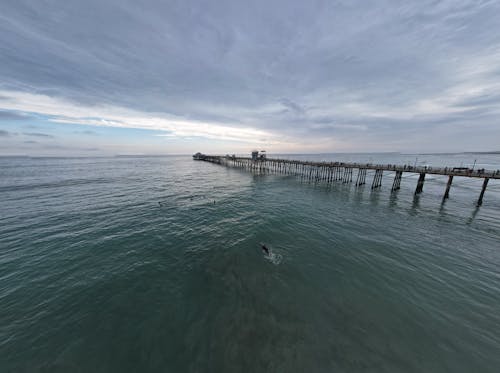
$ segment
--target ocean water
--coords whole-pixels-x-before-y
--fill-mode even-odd
[[[353,184],[304,182],[292,176],[257,174],[180,157],[50,158],[0,158],[0,372],[500,372],[500,182],[491,179],[481,208],[475,206],[482,180],[455,178],[448,201],[441,203],[447,178],[427,176],[422,195],[413,197],[417,177],[405,174],[400,191],[391,195],[391,174],[384,174],[382,189],[371,191],[369,183],[357,189]],[[307,159],[463,166],[500,169],[500,155],[470,154],[426,155],[376,154],[338,154],[301,157]],[[271,259],[262,254],[259,243],[264,242],[272,251]]]

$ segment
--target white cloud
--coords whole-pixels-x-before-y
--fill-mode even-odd
[[[226,126],[215,123],[187,120],[168,116],[161,113],[147,113],[116,106],[84,106],[80,104],[76,104],[64,99],[51,97],[45,95],[11,91],[0,91],[0,95],[4,97],[0,104],[0,109],[40,114],[48,116],[50,121],[58,123],[79,124],[85,125],[167,131],[169,137],[198,137],[210,139],[230,141],[243,141],[257,144],[263,142],[258,139],[267,138],[266,142],[279,143],[278,138],[271,133],[249,127],[243,128]]]

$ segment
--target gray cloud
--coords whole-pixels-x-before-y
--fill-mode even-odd
[[[0,110],[0,121],[9,120],[24,120],[29,118],[29,116],[23,113],[18,113],[10,111],[6,111]]]
[[[102,150],[96,147],[87,147],[69,146],[58,144],[44,144],[40,146],[42,149],[51,150],[68,150],[82,152],[96,152]]]
[[[98,133],[94,131],[90,130],[84,130],[80,131],[76,131],[73,133],[78,134],[94,136],[99,134]]]
[[[306,112],[306,110],[296,103],[288,99],[284,98],[285,99],[281,99],[280,102],[286,109],[294,114],[299,115],[304,115]]]
[[[55,136],[48,134],[36,132],[24,132],[23,135],[27,136],[38,137],[48,138],[52,138]]]
[[[479,117],[486,123],[497,123],[500,112],[500,2],[457,0],[437,3],[433,0],[414,2],[388,1],[368,3],[364,1],[268,1],[242,2],[227,0],[208,3],[179,1],[150,1],[146,4],[123,0],[75,2],[57,1],[46,3],[8,0],[3,3],[0,18],[0,87],[7,90],[21,90],[69,100],[90,107],[103,104],[121,106],[145,112],[152,111],[174,115],[184,119],[215,122],[235,127],[252,127],[299,140],[330,137],[345,140],[349,134],[384,141],[380,134],[396,140],[411,133],[424,146],[437,140],[418,134],[424,131],[441,133],[452,125],[462,127],[473,126]],[[500,135],[500,130],[489,127],[489,133]]]
[[[5,130],[0,130],[0,137],[8,137],[12,134],[11,133]]]

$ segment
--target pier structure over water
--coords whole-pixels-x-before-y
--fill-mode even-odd
[[[303,179],[328,182],[334,182],[351,183],[355,181],[356,187],[366,184],[367,169],[375,172],[371,185],[371,189],[381,188],[384,171],[394,172],[394,178],[392,184],[391,192],[395,192],[400,189],[401,181],[404,173],[418,174],[419,176],[414,194],[417,195],[423,192],[426,174],[448,176],[448,180],[443,198],[443,202],[448,198],[454,177],[483,178],[482,187],[477,202],[477,206],[482,205],[484,194],[490,179],[500,179],[500,170],[471,169],[466,167],[437,167],[384,164],[337,162],[319,162],[261,157],[247,157],[208,155],[198,153],[193,156],[193,159],[244,169],[256,172],[294,175]],[[356,177],[352,178],[354,173]]]

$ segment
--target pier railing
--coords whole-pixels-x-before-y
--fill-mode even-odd
[[[383,171],[395,172],[391,190],[393,192],[399,190],[403,173],[409,173],[420,174],[415,191],[415,195],[422,193],[426,174],[448,176],[447,186],[443,197],[443,201],[449,198],[450,190],[454,177],[483,178],[482,188],[477,203],[478,207],[482,204],[485,191],[490,179],[500,179],[500,170],[471,169],[464,167],[437,167],[385,164],[345,162],[320,162],[261,157],[257,158],[229,156],[205,155],[198,153],[193,159],[229,166],[262,172],[271,172],[281,174],[292,174],[310,180],[320,180],[328,182],[340,181],[344,183],[353,183],[353,169],[356,176],[354,185],[358,186],[366,184],[367,170],[375,170],[374,177],[371,184],[372,190],[381,187],[382,183]]]

